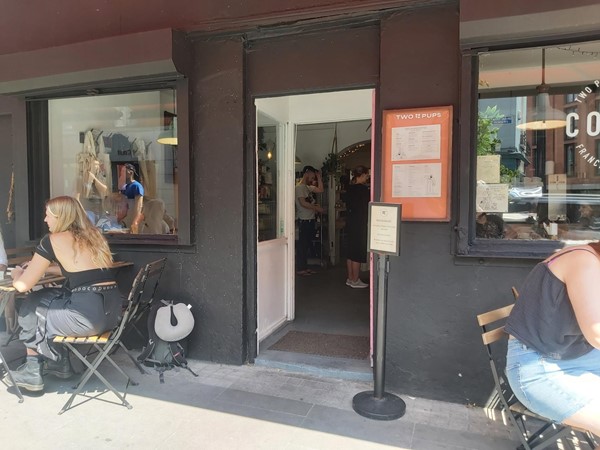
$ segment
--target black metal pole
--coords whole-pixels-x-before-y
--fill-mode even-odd
[[[365,417],[377,420],[393,420],[401,417],[405,414],[406,406],[403,400],[399,397],[393,394],[385,392],[385,355],[386,321],[387,285],[389,269],[389,256],[380,254],[378,264],[378,284],[377,307],[377,324],[375,348],[374,381],[374,390],[361,392],[354,396],[352,404],[354,410],[359,414]]]
[[[374,394],[375,398],[380,399],[384,397],[385,377],[385,351],[386,329],[386,299],[389,265],[389,260],[387,255],[380,255],[378,259],[378,284],[376,334],[375,360],[374,371]]]

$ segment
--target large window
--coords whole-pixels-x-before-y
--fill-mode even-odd
[[[475,206],[471,216],[475,240],[499,240],[579,242],[600,239],[600,162],[597,149],[597,140],[600,136],[600,116],[597,105],[600,98],[600,42],[587,42],[569,45],[490,52],[479,54],[476,154]]]
[[[92,222],[105,233],[121,237],[129,235],[177,235],[179,226],[177,135],[177,108],[175,90],[170,88],[149,91],[54,99],[48,100],[48,112],[49,196],[70,195],[80,200]]]

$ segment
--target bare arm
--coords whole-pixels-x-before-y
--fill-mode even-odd
[[[12,270],[11,274],[13,279],[13,287],[19,292],[26,292],[34,287],[47,270],[50,265],[50,261],[35,253],[32,259],[25,267],[18,266]]]
[[[94,182],[98,191],[103,197],[107,195],[108,188],[107,188],[106,184],[102,183],[92,172],[89,172],[90,179]]]
[[[320,213],[324,212],[323,208],[321,207],[317,204],[312,204],[302,197],[299,197],[299,202],[304,208],[308,209],[313,210]]]
[[[139,195],[135,197],[134,212],[134,217],[132,223],[131,229],[132,233],[137,234],[139,231],[139,225],[142,219],[143,196]]]
[[[316,174],[317,182],[317,186],[315,187],[313,187],[312,191],[316,193],[320,193],[324,192],[324,187],[322,177],[322,175],[320,171],[317,171]]]
[[[587,341],[594,347],[600,349],[600,294],[595,283],[600,277],[600,260],[591,253],[582,251],[577,251],[570,255],[561,257],[564,261],[556,260],[562,264],[558,268],[558,272],[562,274],[562,278],[567,287],[568,294],[574,310],[577,321]]]
[[[45,274],[58,275],[62,275],[62,273],[60,267],[56,263],[52,263],[46,270]]]

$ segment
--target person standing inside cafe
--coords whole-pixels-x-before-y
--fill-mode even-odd
[[[121,193],[123,193],[132,204],[129,205],[129,211],[125,221],[130,228],[132,233],[138,234],[141,221],[142,221],[142,213],[144,193],[144,186],[135,178],[139,176],[134,165],[129,163],[125,164],[126,178],[126,184],[121,189]]]
[[[45,221],[50,232],[41,239],[30,262],[12,269],[13,286],[19,292],[29,292],[45,274],[59,270],[66,279],[62,288],[45,288],[29,293],[20,307],[18,321],[22,329],[20,336],[26,348],[26,362],[12,373],[16,385],[30,391],[42,391],[44,387],[42,364],[47,364],[44,373],[67,379],[72,375],[68,354],[62,346],[53,346],[52,339],[58,335],[82,337],[100,334],[115,327],[121,312],[122,298],[116,284],[111,251],[101,232],[91,223],[79,201],[73,197],[63,196],[47,201]],[[4,382],[12,386],[11,377],[5,376]],[[54,261],[59,266],[50,267]]]
[[[362,165],[357,167],[352,171],[353,176],[352,180],[347,189],[345,199],[347,214],[346,228],[348,239],[347,272],[347,276],[346,285],[353,288],[366,288],[370,286],[359,278],[361,264],[367,262],[368,216],[368,207],[370,199],[370,189],[368,185],[370,178],[368,169]]]
[[[308,253],[315,234],[316,213],[323,213],[324,209],[316,203],[312,195],[314,193],[320,193],[324,192],[323,180],[320,172],[311,166],[305,166],[302,171],[302,178],[295,188],[296,217],[299,224],[299,235],[296,254],[296,273],[301,276],[306,276],[315,272],[308,268]]]

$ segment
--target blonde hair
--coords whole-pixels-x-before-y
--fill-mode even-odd
[[[48,211],[57,219],[55,227],[51,232],[59,232],[68,231],[72,233],[76,246],[89,250],[92,256],[92,262],[100,268],[109,268],[113,263],[113,258],[106,240],[99,230],[92,224],[80,202],[75,198],[67,196],[60,196],[49,200],[46,204]]]
[[[152,199],[144,202],[142,212],[144,219],[144,225],[141,234],[163,234],[168,227],[168,224],[163,220],[165,213],[165,202],[161,199]]]

